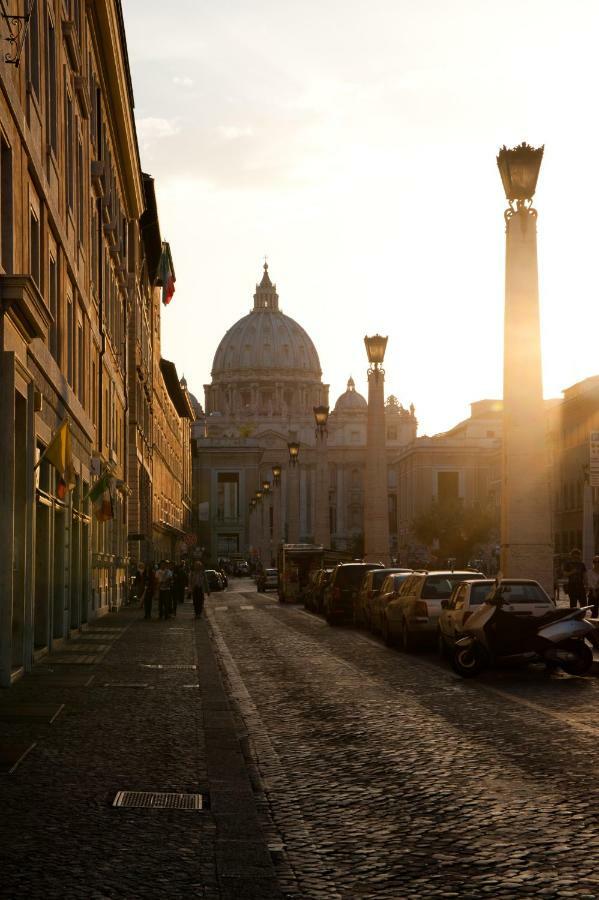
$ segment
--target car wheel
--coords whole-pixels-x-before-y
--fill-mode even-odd
[[[474,643],[467,647],[455,646],[451,659],[451,663],[452,667],[456,673],[465,678],[476,677],[485,667],[487,660],[482,648],[478,644]]]
[[[383,615],[382,619],[382,623],[381,632],[384,643],[389,647],[393,646],[394,642],[387,615]]]

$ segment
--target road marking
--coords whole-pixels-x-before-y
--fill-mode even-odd
[[[226,611],[230,608],[227,606],[216,606],[218,607],[214,607],[214,611]]]
[[[252,605],[241,605],[239,608],[242,610],[253,610],[255,607]]]

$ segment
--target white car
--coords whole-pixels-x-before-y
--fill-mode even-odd
[[[449,599],[442,601],[442,610],[438,622],[438,646],[440,654],[444,657],[461,633],[464,625],[475,608],[485,602],[486,598],[496,589],[497,582],[492,578],[482,580],[466,580],[456,585]],[[506,598],[502,607],[504,611],[526,616],[540,616],[555,608],[555,603],[546,593],[538,582],[528,579],[502,579],[499,583]]]

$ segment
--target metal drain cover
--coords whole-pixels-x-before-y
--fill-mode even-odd
[[[151,669],[166,670],[194,670],[197,668],[195,664],[194,665],[176,664],[168,665],[170,664],[145,664],[141,663],[139,667]]]
[[[202,810],[203,798],[201,794],[190,794],[126,791],[118,791],[113,802],[113,807],[132,808],[163,809],[178,809],[190,811]]]

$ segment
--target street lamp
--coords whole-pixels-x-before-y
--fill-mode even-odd
[[[544,151],[544,147],[534,148],[524,142],[515,148],[508,149],[505,145],[501,149],[497,157],[497,162],[506,196],[511,205],[515,201],[520,202],[531,201],[535,192]]]
[[[289,466],[288,489],[287,516],[287,535],[290,543],[299,543],[300,521],[299,496],[299,477],[298,464],[300,445],[297,441],[289,441],[288,446],[290,468]]]
[[[551,595],[553,587],[553,545],[551,535],[551,514],[547,468],[545,409],[543,397],[537,259],[537,212],[532,206],[543,155],[543,147],[535,148],[524,143],[513,148],[502,147],[496,159],[508,205],[505,211],[506,239],[504,331],[503,426],[501,529],[501,571],[504,577],[536,579]]]
[[[274,464],[272,467],[273,481],[273,486],[277,487],[280,483],[280,479],[282,471],[282,467],[278,464]]]
[[[270,481],[266,480],[265,479],[262,483],[262,489],[265,495],[269,494],[270,488]]]
[[[293,442],[288,442],[288,447],[290,464],[293,468],[297,465],[299,455],[300,445],[298,442],[291,441]]]
[[[371,336],[365,336],[364,341],[369,362],[374,372],[380,371],[384,372],[381,367],[384,360],[388,338],[387,336],[384,337],[378,334]]]
[[[389,541],[388,484],[384,395],[384,370],[382,366],[384,359],[388,338],[376,334],[363,338],[370,366],[368,370],[368,402],[366,456],[366,487],[364,495],[364,535],[365,561],[390,563]]]
[[[329,490],[328,479],[327,448],[326,442],[329,407],[324,405],[313,407],[316,426],[315,432],[316,438],[316,489],[314,527],[314,542],[326,548],[330,546]]]

